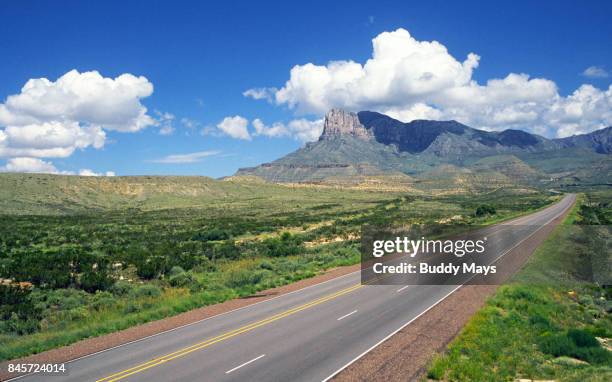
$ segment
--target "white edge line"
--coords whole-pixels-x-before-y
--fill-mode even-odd
[[[377,343],[359,355],[348,363],[343,366],[328,377],[321,382],[326,382],[334,377],[343,370],[377,347],[388,339],[393,336],[424,314],[434,307],[442,301],[451,294],[461,287],[461,285],[459,285],[446,295],[440,299],[432,305],[412,319],[385,337]]]
[[[445,299],[464,285],[459,285],[418,315],[410,320],[375,344],[353,359],[322,381],[322,382],[326,382],[330,380],[342,371],[351,365],[394,335],[396,334],[414,321],[426,313]],[[497,261],[536,233],[542,228],[563,214],[573,203],[563,209],[561,213],[549,220],[528,236],[512,247],[494,261],[491,264]]]
[[[230,374],[230,373],[239,369],[260,359],[264,357],[266,355],[264,354],[261,355],[236,367],[225,372],[225,374]]]
[[[68,364],[86,358],[90,357],[112,350],[152,338],[164,334],[171,332],[193,325],[221,316],[252,307],[256,305],[264,303],[299,292],[334,281],[338,280],[356,273],[362,272],[359,270],[343,275],[312,285],[276,296],[272,298],[241,307],[225,312],[208,317],[170,329],[154,334],[121,344],[92,353],[60,363]],[[35,373],[28,373],[7,379],[6,382],[17,380],[29,376],[37,374]],[[111,332],[107,334],[117,333],[119,332]],[[11,361],[2,361],[6,363]],[[174,317],[173,315],[166,318]],[[149,322],[141,324],[142,325],[146,324]]]
[[[357,312],[359,310],[355,310],[345,315],[338,318],[337,321],[339,321],[350,316],[351,315]]]

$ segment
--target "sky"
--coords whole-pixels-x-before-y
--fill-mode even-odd
[[[552,138],[589,132],[612,124],[612,1],[501,1],[497,2],[385,1],[368,2],[346,1],[273,2],[107,1],[103,2],[0,0],[0,127],[0,171],[95,175],[201,175],[217,177],[232,175],[237,169],[272,161],[319,137],[325,112],[334,106],[352,111],[376,110],[406,122],[416,119],[457,120],[476,128],[491,130],[518,128]]]

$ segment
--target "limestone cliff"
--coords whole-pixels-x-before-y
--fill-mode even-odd
[[[326,113],[323,132],[319,139],[320,141],[334,139],[343,136],[350,136],[365,140],[372,138],[372,134],[359,120],[357,114],[338,109],[332,109]]]

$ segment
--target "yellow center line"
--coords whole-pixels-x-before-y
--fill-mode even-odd
[[[151,360],[136,366],[108,376],[98,380],[95,382],[114,382],[153,367],[209,346],[270,323],[291,315],[317,305],[351,292],[362,287],[362,284],[357,284],[350,287],[315,300],[297,307],[236,329],[179,350]]]

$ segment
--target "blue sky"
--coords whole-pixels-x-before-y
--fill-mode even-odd
[[[552,137],[590,131],[610,123],[612,51],[612,3],[607,1],[469,2],[406,1],[346,2],[166,2],[0,1],[0,101],[5,103],[12,117],[0,118],[0,130],[5,129],[5,151],[0,145],[0,165],[7,171],[27,171],[28,164],[62,172],[76,173],[85,168],[101,174],[108,170],[120,175],[151,174],[191,174],[217,177],[232,174],[238,167],[253,166],[277,158],[301,146],[305,139],[290,121],[310,122],[315,130],[327,106],[388,111],[403,120],[419,117],[457,119],[476,127],[493,129],[522,128]],[[52,117],[21,103],[11,109],[6,98],[18,94],[29,79],[46,78],[53,82],[75,68],[80,73],[96,70],[102,77],[113,79],[125,73],[145,77],[154,89],[151,95],[135,97],[112,107],[134,111],[134,101],[147,108],[148,125],[142,128],[106,127],[108,117],[98,124],[105,136],[103,142],[79,144],[61,141],[67,150],[51,153],[25,147],[33,136],[44,142],[44,123],[57,122],[57,130],[76,122],[65,134],[80,134],[80,127],[92,125],[93,112],[81,110],[68,117],[64,111]],[[401,28],[407,32],[382,36],[380,41],[402,40],[389,48],[392,53],[415,40],[414,48],[426,67],[442,62],[441,67],[431,71],[441,84],[423,90],[412,81],[423,77],[413,60],[395,71],[399,89],[384,90],[377,96],[379,88],[354,90],[341,74],[330,74],[329,61],[352,61],[363,65],[372,55],[372,39]],[[312,63],[336,81],[337,88],[318,87],[319,77],[304,68],[304,83],[297,82],[283,92],[292,67]],[[236,138],[217,126],[225,117],[244,117],[249,139]],[[465,98],[479,98],[491,113],[472,112]],[[269,101],[243,96],[247,89],[264,89]],[[172,134],[161,135],[164,113],[172,114]],[[510,73],[529,75],[529,79],[514,77],[487,87],[487,80],[506,79]],[[448,50],[446,54],[419,43],[434,40]],[[470,52],[479,55],[477,67],[465,62]],[[253,123],[258,118],[266,125],[258,136]],[[457,73],[446,75],[452,61],[457,60]],[[584,88],[574,99],[570,96],[586,83],[595,88]],[[365,70],[378,83],[380,72]],[[569,115],[575,109],[588,110],[579,116]],[[354,73],[349,65],[341,67],[342,73]],[[549,112],[550,108],[568,110],[562,114]],[[28,122],[16,122],[16,116],[27,118]],[[269,130],[273,123],[279,123],[277,130]],[[528,82],[535,78],[546,81]]]

